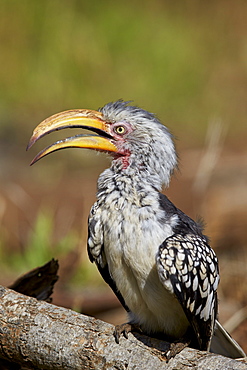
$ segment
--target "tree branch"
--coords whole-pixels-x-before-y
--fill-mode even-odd
[[[27,369],[98,369],[113,369],[117,370],[142,368],[142,370],[151,369],[189,369],[193,368],[208,369],[247,369],[247,361],[239,361],[208,353],[188,348],[184,350],[173,359],[166,363],[161,351],[166,351],[170,344],[138,334],[129,334],[129,339],[121,338],[119,346],[115,341],[113,334],[113,326],[101,321],[42,301],[22,295],[4,287],[0,287],[0,357],[7,360],[20,364]]]

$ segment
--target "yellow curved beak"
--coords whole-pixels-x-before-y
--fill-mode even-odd
[[[117,152],[118,150],[114,144],[111,136],[109,132],[109,126],[102,118],[102,114],[97,111],[82,109],[76,109],[58,113],[42,121],[34,130],[27,147],[27,150],[38,140],[42,137],[54,131],[55,131],[67,128],[81,128],[90,130],[95,132],[99,135],[79,135],[67,138],[56,142],[38,153],[32,161],[31,165],[50,153],[62,149],[72,147],[94,149],[100,151],[113,152]]]

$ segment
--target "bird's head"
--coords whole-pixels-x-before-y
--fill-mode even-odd
[[[117,171],[133,171],[138,173],[142,176],[147,176],[154,179],[155,185],[160,188],[163,185],[167,186],[169,183],[170,176],[177,164],[177,158],[172,136],[166,127],[159,122],[155,115],[144,110],[130,105],[126,102],[120,100],[113,103],[109,103],[97,111],[82,109],[70,110],[53,115],[42,122],[35,128],[27,148],[28,149],[39,139],[49,133],[66,128],[81,128],[91,130],[98,135],[78,135],[58,141],[38,153],[31,163],[32,164],[52,152],[69,147],[87,148],[110,153],[113,158],[112,167]]]

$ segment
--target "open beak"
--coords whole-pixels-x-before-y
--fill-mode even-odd
[[[81,148],[88,148],[108,152],[117,152],[118,150],[114,144],[111,136],[109,132],[109,127],[102,117],[102,113],[97,111],[82,109],[75,109],[61,112],[50,117],[41,122],[34,130],[31,138],[27,146],[27,150],[38,140],[42,137],[54,131],[55,131],[67,128],[81,128],[90,130],[95,132],[99,135],[78,135],[58,141],[38,153],[32,161],[31,165],[50,153],[61,149],[74,147]]]

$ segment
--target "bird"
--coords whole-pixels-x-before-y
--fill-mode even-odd
[[[172,203],[163,191],[169,186],[171,177],[178,166],[178,158],[173,136],[167,127],[163,125],[156,115],[134,105],[129,101],[118,100],[107,104],[98,110],[74,109],[58,113],[42,121],[34,130],[28,145],[27,150],[41,138],[49,133],[67,128],[80,128],[92,131],[90,135],[80,134],[57,141],[41,151],[32,160],[31,165],[54,151],[72,147],[85,148],[107,153],[111,158],[111,166],[103,171],[98,180],[96,200],[91,209],[88,220],[88,239],[87,246],[89,259],[94,262],[103,278],[113,291],[127,312],[129,322],[116,326],[114,334],[118,344],[123,334],[127,339],[129,331],[138,330],[148,335],[168,339],[172,344],[166,355],[168,359],[188,345],[200,350],[210,351],[233,358],[244,357],[245,353],[239,345],[226,331],[218,320],[218,309],[217,290],[219,282],[219,270],[217,256],[209,244],[209,239],[203,233],[203,224],[189,217]]]

